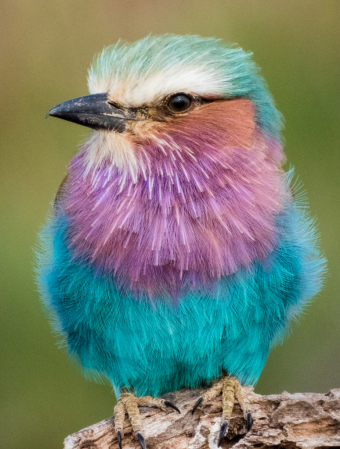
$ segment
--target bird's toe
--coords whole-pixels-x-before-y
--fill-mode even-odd
[[[218,442],[218,447],[222,446],[221,445],[222,440],[224,437],[227,431],[229,423],[229,421],[228,419],[224,421],[221,426],[220,431]]]
[[[251,415],[250,411],[247,415],[247,427],[248,433],[252,427],[253,423],[252,413]]]
[[[165,406],[169,408],[171,408],[176,411],[180,414],[182,413],[180,411],[172,402],[165,400],[164,403]]]
[[[119,449],[122,449],[122,436],[120,431],[118,431],[116,432],[117,436],[117,437]]]
[[[202,397],[200,397],[196,402],[194,405],[192,412],[193,415],[195,411],[202,403],[204,398]]]
[[[142,449],[147,449],[144,437],[143,436],[139,431],[136,435],[140,445]]]

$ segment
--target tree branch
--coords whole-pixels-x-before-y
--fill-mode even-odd
[[[222,448],[246,449],[251,448],[282,448],[291,449],[295,448],[312,449],[333,447],[340,448],[340,389],[333,389],[328,394],[306,393],[299,393],[262,396],[254,393],[249,387],[249,397],[253,410],[254,424],[250,432],[246,434],[246,426],[239,404],[235,404],[227,436],[222,443]],[[198,410],[192,415],[192,406],[204,390],[192,390],[188,389],[167,394],[162,397],[174,402],[181,410],[181,415],[175,412],[164,412],[158,409],[144,407],[140,409],[142,415],[143,431],[148,449],[217,449],[217,439],[220,427],[222,403],[221,395],[203,408]],[[114,418],[112,417],[66,437],[63,449],[119,449],[114,428]],[[135,449],[139,447],[128,420],[125,419],[123,449]]]

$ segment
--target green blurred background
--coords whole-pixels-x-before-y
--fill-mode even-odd
[[[220,37],[252,51],[286,120],[285,140],[288,163],[293,164],[308,193],[312,215],[317,216],[322,238],[322,249],[329,261],[329,272],[324,289],[306,313],[293,328],[293,333],[284,345],[273,349],[255,390],[262,394],[303,391],[327,392],[330,388],[340,387],[340,308],[339,304],[340,276],[339,240],[340,98],[340,0],[212,0],[206,1],[152,0],[2,0],[0,5],[1,179],[1,235],[0,396],[0,447],[6,449],[58,449],[67,435],[111,415],[115,399],[110,385],[98,385],[85,380],[77,367],[68,358],[64,348],[58,349],[38,295],[33,272],[33,250],[38,230],[44,222],[51,202],[64,175],[66,165],[88,134],[86,129],[54,119],[45,120],[45,114],[52,106],[65,100],[87,94],[86,75],[93,55],[120,38],[134,41],[150,33],[158,34],[166,32]]]

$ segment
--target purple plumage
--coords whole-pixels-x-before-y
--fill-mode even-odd
[[[282,171],[279,167],[284,157],[279,142],[266,139],[260,131],[251,126],[247,130],[247,123],[253,123],[253,106],[246,100],[203,106],[198,113],[185,118],[172,129],[168,123],[166,130],[157,129],[156,140],[137,139],[133,142],[138,161],[136,178],[107,162],[90,170],[86,175],[86,145],[71,161],[67,186],[68,194],[63,205],[69,217],[70,246],[76,255],[90,261],[101,271],[115,275],[121,285],[137,292],[146,290],[151,297],[169,293],[174,297],[183,287],[190,288],[200,283],[212,285],[217,278],[233,273],[242,266],[249,266],[253,260],[262,259],[272,250],[276,242],[274,217],[282,208],[287,196],[283,184]]]

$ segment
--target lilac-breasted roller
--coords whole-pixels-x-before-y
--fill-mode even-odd
[[[285,159],[280,141],[282,119],[250,54],[212,38],[166,35],[146,38],[132,44],[120,44],[106,48],[94,62],[88,77],[90,95],[64,102],[51,109],[49,115],[93,128],[93,134],[72,159],[55,201],[53,217],[43,232],[45,249],[42,253],[39,277],[43,294],[71,354],[77,357],[85,370],[109,379],[119,400],[115,408],[115,426],[120,447],[125,410],[129,413],[140,445],[146,448],[137,405],[178,408],[173,404],[156,397],[170,391],[212,383],[212,387],[194,406],[204,405],[214,395],[223,394],[223,407],[219,445],[226,432],[236,395],[250,429],[252,423],[251,406],[242,386],[256,383],[271,347],[282,337],[290,322],[321,286],[325,263],[319,253],[314,226],[290,185],[292,174],[283,172],[282,165]]]

